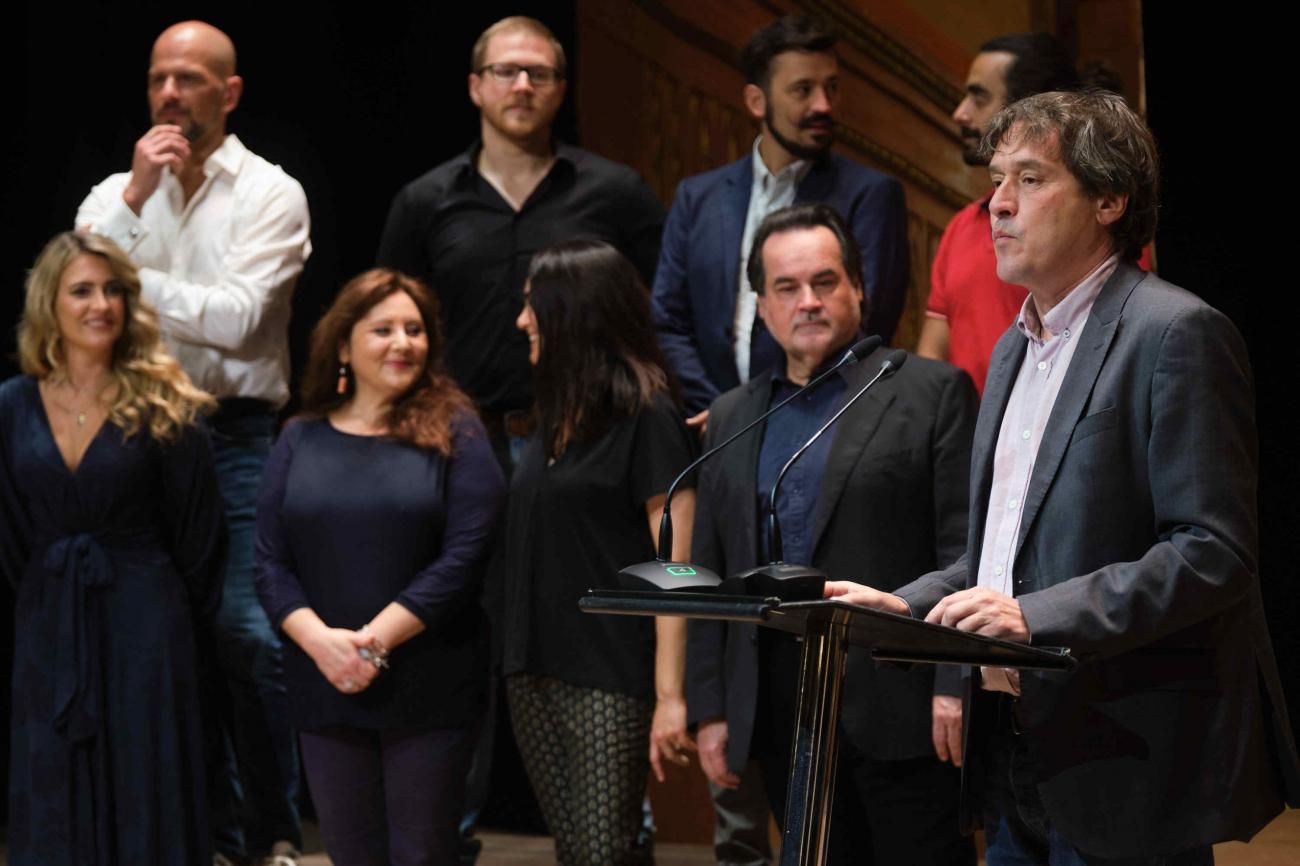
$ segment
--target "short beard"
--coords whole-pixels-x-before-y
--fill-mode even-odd
[[[980,147],[983,135],[977,130],[962,126],[959,131],[963,146],[962,153],[963,162],[967,165],[973,167],[982,167],[988,165],[987,160],[980,158]]]
[[[764,116],[765,131],[771,135],[776,142],[782,146],[785,150],[801,160],[815,160],[824,154],[830,149],[834,136],[834,129],[833,125],[824,145],[808,146],[796,141],[792,141],[781,134],[776,128],[770,98]]]
[[[189,117],[185,122],[176,125],[180,126],[182,134],[191,145],[200,140],[209,130],[208,126],[197,121],[193,117]],[[157,125],[164,121],[154,118],[154,124]],[[167,122],[175,124],[175,121],[169,121]]]
[[[208,131],[208,127],[193,120],[182,128],[182,133],[187,140],[192,144],[196,143],[206,135]]]

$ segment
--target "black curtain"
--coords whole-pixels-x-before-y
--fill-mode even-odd
[[[1300,553],[1300,414],[1296,410],[1295,282],[1282,272],[1286,265],[1267,266],[1287,249],[1278,235],[1288,230],[1287,215],[1294,200],[1294,135],[1279,135],[1291,115],[1285,76],[1266,64],[1285,54],[1267,35],[1269,21],[1244,10],[1219,9],[1199,15],[1178,4],[1144,2],[1143,21],[1148,117],[1163,159],[1162,202],[1157,239],[1158,270],[1163,278],[1194,292],[1232,318],[1246,339],[1255,376],[1260,453],[1260,579],[1265,608],[1297,739],[1300,735],[1300,585],[1296,579]]]

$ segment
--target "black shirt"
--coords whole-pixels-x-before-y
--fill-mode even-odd
[[[585,614],[578,609],[578,600],[589,588],[616,588],[616,574],[624,566],[653,559],[655,552],[645,502],[666,491],[670,483],[694,456],[695,438],[686,428],[679,410],[666,395],[635,416],[620,420],[596,442],[572,444],[549,466],[539,436],[530,439],[512,479],[507,515],[507,553],[504,673],[537,673],[575,685],[626,694],[648,700],[653,696],[654,622],[652,618]]]
[[[526,408],[531,404],[531,377],[527,339],[514,325],[523,303],[522,289],[532,254],[549,244],[582,237],[607,241],[627,256],[648,286],[652,280],[664,218],[663,206],[632,169],[571,146],[558,144],[555,164],[517,213],[475,169],[480,145],[476,143],[469,151],[433,169],[400,190],[391,207],[377,257],[378,265],[392,267],[426,281],[439,298],[447,341],[447,357],[452,375],[481,407],[491,414]]]

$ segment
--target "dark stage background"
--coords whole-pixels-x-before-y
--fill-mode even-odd
[[[48,236],[71,225],[76,207],[94,182],[129,167],[132,144],[148,126],[144,77],[152,39],[168,24],[190,17],[204,18],[227,31],[236,42],[247,90],[230,126],[253,151],[281,165],[304,185],[311,208],[314,252],[296,292],[292,342],[296,365],[311,325],[343,281],[371,264],[388,204],[400,185],[465,148],[477,133],[477,114],[467,98],[465,81],[471,44],[483,27],[506,14],[531,14],[549,23],[569,50],[572,79],[600,72],[576,67],[574,4],[485,1],[469,4],[315,4],[291,16],[282,4],[27,3],[9,12],[11,50],[3,54],[5,80],[19,83],[22,111],[9,111],[0,248],[0,378],[14,373],[12,327],[20,311],[24,273]],[[1249,342],[1257,378],[1261,452],[1261,571],[1264,597],[1293,713],[1300,712],[1299,595],[1295,574],[1300,555],[1300,467],[1294,455],[1300,428],[1294,409],[1293,303],[1242,285],[1240,257],[1262,258],[1272,251],[1256,237],[1247,250],[1240,243],[1251,203],[1240,198],[1241,174],[1238,170],[1229,208],[1219,195],[1225,160],[1240,165],[1243,151],[1261,146],[1220,134],[1207,118],[1241,110],[1241,78],[1207,70],[1200,53],[1209,45],[1250,45],[1246,23],[1221,16],[1191,16],[1178,4],[1147,3],[1143,14],[1149,116],[1165,155],[1164,206],[1157,247],[1159,271],[1231,315]],[[575,142],[574,81],[558,125],[560,136]],[[10,618],[11,596],[0,593],[0,623]],[[1270,173],[1255,180],[1268,187]]]

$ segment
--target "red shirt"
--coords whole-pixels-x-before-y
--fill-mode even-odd
[[[927,316],[947,320],[949,327],[948,361],[968,372],[982,397],[989,361],[994,344],[1016,319],[1027,296],[1027,289],[1000,281],[996,273],[996,258],[991,235],[988,205],[991,194],[971,203],[956,214],[943,233],[932,268],[931,290],[927,304]]]

